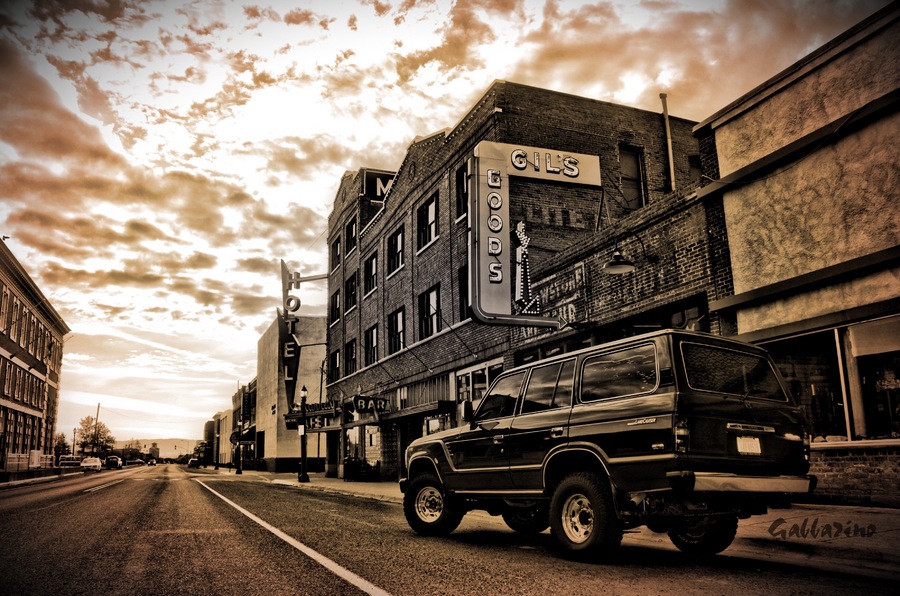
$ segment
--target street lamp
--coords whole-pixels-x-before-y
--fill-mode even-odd
[[[306,407],[308,391],[304,384],[300,391],[301,424],[298,427],[300,433],[301,443],[301,453],[300,466],[298,476],[298,482],[303,483],[309,482],[309,478],[307,472],[307,448],[306,425]]]
[[[215,451],[214,455],[215,459],[215,464],[214,469],[219,471],[219,456],[220,434],[217,432],[215,435]]]

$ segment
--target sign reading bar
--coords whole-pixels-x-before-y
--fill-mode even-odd
[[[535,301],[529,298],[530,291],[522,284],[527,284],[527,260],[521,258],[527,253],[528,242],[523,221],[515,225],[510,219],[509,179],[514,176],[571,184],[599,186],[601,181],[599,156],[564,152],[546,149],[483,141],[476,146],[473,158],[469,160],[467,171],[470,200],[470,296],[473,313],[482,323],[495,324],[537,326],[562,328],[568,323],[560,317],[547,317],[536,314]],[[518,313],[513,312],[514,266],[518,266],[515,290],[516,300],[524,304]],[[519,239],[520,247],[512,247],[513,231]]]

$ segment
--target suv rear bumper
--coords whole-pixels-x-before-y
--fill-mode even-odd
[[[682,471],[666,473],[670,484],[676,490],[704,492],[734,492],[779,493],[808,494],[813,492],[817,482],[816,476],[772,476],[764,477],[746,476],[724,473]]]

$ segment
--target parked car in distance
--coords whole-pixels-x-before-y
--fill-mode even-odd
[[[191,458],[188,463],[188,468],[199,468],[200,466],[200,460],[197,458]]]
[[[100,458],[96,457],[87,457],[82,460],[80,464],[82,471],[101,471],[102,465]]]
[[[80,458],[72,455],[65,455],[59,457],[58,467],[62,468],[69,467],[76,467],[76,468],[80,466]]]
[[[157,464],[157,463],[155,459],[150,459],[147,463],[148,466],[156,466]]]
[[[105,461],[105,465],[106,469],[119,469],[123,467],[122,460],[117,456],[108,456]]]
[[[130,459],[132,460],[127,460],[125,463],[126,466],[132,466],[145,465],[144,461],[140,459]]]

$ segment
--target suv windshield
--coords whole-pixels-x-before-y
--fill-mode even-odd
[[[692,389],[712,392],[757,397],[786,402],[786,396],[783,391],[774,370],[767,359],[761,355],[714,346],[683,342],[681,346],[688,383]]]

